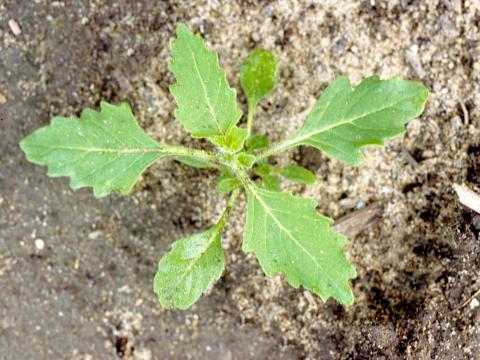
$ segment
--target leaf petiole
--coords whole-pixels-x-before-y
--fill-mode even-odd
[[[247,137],[248,139],[251,135],[252,128],[253,124],[254,114],[256,104],[254,103],[249,103],[248,107],[247,124]]]
[[[219,158],[214,153],[203,150],[201,150],[185,147],[184,146],[168,145],[163,144],[157,149],[168,156],[183,156],[192,157],[203,161],[208,163],[214,167],[218,167],[218,165],[223,165]]]
[[[221,217],[215,226],[219,226],[223,231],[223,229],[232,209],[234,209],[233,208],[238,197],[240,193],[240,188],[236,188],[238,189],[233,190],[230,196],[225,209]]]
[[[297,144],[298,143],[287,140],[274,144],[270,147],[256,154],[256,160],[257,162],[267,158],[276,154],[284,151],[288,149],[297,145]]]

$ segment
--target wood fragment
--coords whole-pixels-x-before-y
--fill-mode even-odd
[[[454,311],[458,311],[460,310],[469,304],[475,298],[479,295],[480,295],[480,289],[476,291],[471,296],[456,308],[455,307]]]
[[[405,53],[405,57],[407,61],[413,69],[418,77],[419,79],[423,78],[426,74],[416,51],[414,50],[407,50]]]
[[[465,206],[476,212],[480,214],[480,195],[463,185],[455,184],[453,184],[453,187],[457,194],[459,198],[459,202]]]
[[[383,211],[383,206],[380,204],[373,204],[363,208],[355,211],[339,219],[333,223],[333,228],[337,231],[341,233],[349,238],[353,238],[360,233],[370,227],[377,222],[382,217]]]
[[[466,125],[470,124],[469,123],[469,115],[468,110],[465,104],[461,99],[459,102],[463,113],[464,123]]]
[[[420,166],[418,162],[415,159],[408,151],[403,145],[401,147],[401,151],[404,156],[406,160],[410,165],[416,169],[418,169]]]

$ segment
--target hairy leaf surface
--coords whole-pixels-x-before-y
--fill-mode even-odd
[[[294,196],[289,193],[275,192],[263,189],[250,182],[246,186],[248,202],[248,209],[244,235],[243,250],[247,252],[254,251],[265,273],[269,276],[273,276],[277,273],[282,272],[290,285],[297,287],[301,285],[318,295],[325,301],[331,296],[343,304],[351,304],[353,300],[353,295],[347,280],[356,277],[356,271],[346,258],[342,250],[347,240],[343,235],[334,231],[331,227],[332,220],[317,213],[315,209],[316,201]]]
[[[200,298],[201,295],[210,287],[212,283],[219,279],[224,269],[224,254],[221,244],[221,234],[224,226],[217,225],[204,232],[198,233],[177,241],[173,243],[171,250],[161,258],[154,280],[154,290],[157,295],[161,305],[166,308],[172,308],[187,309]]]
[[[373,76],[366,79],[357,87],[353,88],[348,78],[342,76],[336,79],[325,91],[317,102],[300,130],[287,140],[287,147],[303,144],[312,146],[323,151],[334,158],[352,165],[357,165],[363,162],[364,157],[360,150],[363,146],[374,145],[383,145],[384,140],[395,136],[404,132],[404,126],[408,121],[422,113],[428,94],[428,89],[419,82],[404,80],[400,78],[394,78],[387,80],[380,80],[378,76]]]
[[[42,165],[48,165],[48,175],[53,177],[62,176],[67,176],[71,178],[70,185],[73,189],[84,187],[92,187],[96,197],[103,197],[115,190],[123,194],[128,194],[143,171],[154,162],[165,155],[162,151],[158,143],[145,134],[134,117],[128,104],[114,105],[102,101],[100,113],[86,108],[79,118],[73,117],[57,117],[53,118],[50,125],[39,129],[29,135],[21,141],[20,145],[28,160],[34,163]]]
[[[185,25],[181,24],[177,26],[177,38],[171,44],[172,57],[169,67],[176,77],[176,82],[170,89],[179,107],[175,113],[178,119],[194,137],[208,138],[220,146],[237,150],[242,147],[246,130],[235,127],[242,114],[236,103],[236,91],[229,87],[224,70],[219,65],[217,53],[208,51],[203,40],[199,35],[194,35]]]

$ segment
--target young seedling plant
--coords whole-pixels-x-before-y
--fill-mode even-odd
[[[422,113],[429,92],[421,83],[397,78],[382,80],[372,75],[353,88],[348,78],[341,76],[328,86],[307,117],[302,127],[282,142],[270,145],[268,137],[252,133],[255,108],[274,88],[278,74],[277,61],[272,53],[261,49],[253,50],[240,66],[240,81],[248,103],[246,128],[237,126],[243,114],[236,102],[236,91],[229,86],[224,70],[219,66],[218,55],[209,51],[199,35],[194,35],[185,25],[179,24],[176,31],[176,38],[171,45],[172,58],[169,65],[177,81],[170,88],[178,106],[175,115],[193,137],[208,139],[215,147],[214,152],[158,143],[141,129],[127,104],[112,105],[102,101],[99,112],[86,108],[79,117],[54,117],[49,125],[35,131],[22,140],[20,145],[30,162],[48,166],[48,176],[69,176],[71,188],[92,187],[95,197],[103,197],[115,191],[127,195],[143,171],[159,159],[170,156],[185,164],[201,168],[216,168],[219,172],[217,187],[221,193],[230,194],[224,212],[212,228],[175,241],[169,251],[160,259],[153,286],[161,305],[166,308],[188,309],[221,276],[225,264],[221,237],[230,212],[241,191],[245,191],[248,205],[243,240],[243,251],[254,253],[265,273],[271,277],[280,272],[292,287],[302,286],[316,294],[325,302],[330,296],[343,304],[352,304],[354,297],[348,281],[356,276],[355,270],[342,251],[348,239],[331,228],[332,220],[316,211],[316,201],[280,191],[280,177],[303,184],[315,183],[315,174],[295,164],[282,168],[269,164],[269,157],[303,144],[318,149],[335,159],[350,165],[360,165],[364,159],[361,148],[371,145],[383,145],[384,141],[404,132],[405,124]]]

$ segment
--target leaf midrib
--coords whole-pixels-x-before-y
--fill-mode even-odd
[[[323,270],[323,268],[316,260],[298,241],[280,222],[270,210],[270,208],[261,198],[251,185],[247,185],[249,189],[255,197],[262,205],[265,210],[271,217],[283,232],[285,232],[290,239],[309,257],[310,257],[315,264],[322,270]]]
[[[138,148],[107,148],[91,147],[59,146],[55,146],[40,144],[29,145],[32,147],[39,147],[46,148],[54,150],[67,150],[89,152],[116,153],[144,153],[161,152],[165,150],[160,147]]]
[[[212,236],[208,238],[206,244],[199,253],[195,256],[191,262],[191,264],[187,267],[178,281],[177,281],[175,286],[178,286],[184,279],[187,275],[187,274],[191,273],[195,265],[199,262],[203,255],[207,252],[211,245],[215,242],[216,238],[218,235],[218,229],[215,228],[210,230],[212,231]]]
[[[383,107],[370,112],[364,113],[357,116],[345,119],[337,123],[332,124],[317,131],[310,132],[298,137],[294,137],[288,142],[288,146],[289,146],[303,142],[304,140],[322,133],[327,132],[330,130],[343,125],[348,124],[365,117],[370,116],[374,114],[395,106],[404,101],[414,97],[415,96],[409,96],[400,99]],[[326,113],[327,106],[323,112],[322,116]],[[327,105],[330,106],[331,102]]]
[[[323,267],[316,260],[291,234],[279,221],[269,209],[270,209],[265,202],[262,201],[259,195],[253,188],[252,184],[245,184],[245,185],[259,201],[265,209],[280,228],[283,231],[287,234],[290,239],[294,241],[294,242],[318,267],[325,277],[327,278],[328,272],[323,271]],[[329,276],[330,280],[330,284],[334,286],[336,290],[339,294],[345,291],[344,289],[337,284],[335,279],[332,280]],[[336,297],[332,292],[325,288],[325,292],[327,297],[332,296]],[[285,271],[279,270],[282,272],[285,274]],[[303,280],[303,286],[305,283]]]
[[[191,48],[190,44],[187,41],[187,46],[189,50],[193,60],[195,70],[200,80],[200,82],[203,92],[204,97],[208,107],[210,113],[212,117],[215,122],[216,127],[220,134],[220,135],[225,136],[225,134],[220,126],[220,124],[218,120],[210,103],[206,88],[204,84],[204,80],[199,70],[196,59],[195,54]],[[210,69],[210,64],[209,67]]]

